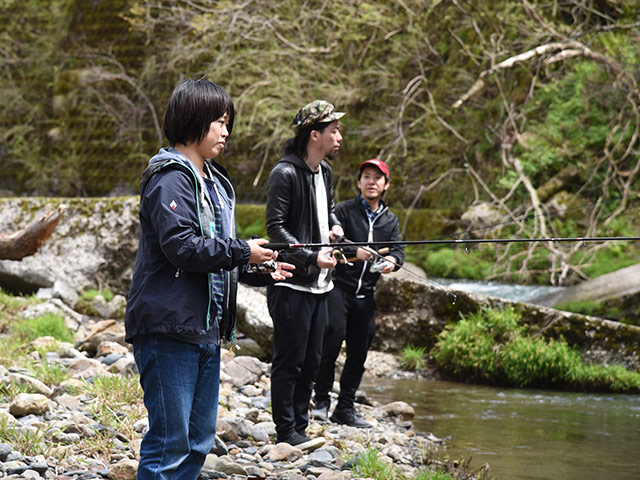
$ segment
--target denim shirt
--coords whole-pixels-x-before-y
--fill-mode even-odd
[[[369,204],[364,198],[361,194],[360,196],[360,200],[364,207],[370,222],[373,222],[378,215],[379,214],[384,210],[384,204],[381,200],[379,206],[376,212],[373,212]]]

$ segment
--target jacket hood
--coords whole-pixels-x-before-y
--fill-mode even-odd
[[[143,192],[150,178],[157,172],[169,161],[175,161],[185,168],[193,172],[201,183],[199,171],[188,158],[173,148],[161,148],[156,155],[150,158],[149,163],[142,175],[140,185],[140,191]]]
[[[194,166],[188,158],[184,155],[173,148],[161,148],[154,156],[149,159],[149,165],[171,159],[179,161],[184,164],[190,168],[194,169]]]
[[[300,159],[297,155],[293,154],[289,154],[279,160],[276,164],[283,163],[288,163],[294,165],[294,166],[310,173],[314,173],[307,164],[304,160]],[[325,161],[323,160],[321,164],[324,165]]]

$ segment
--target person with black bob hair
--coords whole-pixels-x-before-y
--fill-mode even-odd
[[[230,97],[222,87],[205,79],[183,81],[174,89],[165,112],[163,128],[171,147],[162,149],[152,158],[142,175],[140,190],[140,237],[125,317],[126,341],[132,344],[149,419],[149,429],[141,442],[137,479],[196,479],[215,440],[220,374],[220,351],[222,342],[235,342],[237,280],[256,285],[266,285],[291,277],[292,265],[275,261],[277,253],[261,247],[266,239],[242,240],[236,238],[235,195],[228,173],[215,159],[223,152],[233,127],[234,107]],[[271,275],[249,274],[249,267],[266,263],[272,267]]]

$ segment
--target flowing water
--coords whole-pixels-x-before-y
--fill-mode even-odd
[[[442,451],[452,459],[471,458],[471,467],[479,468],[484,462],[490,465],[490,476],[500,480],[640,480],[640,395],[592,394],[498,388],[428,380],[374,380],[363,382],[362,387],[369,397],[382,403],[399,400],[409,403],[415,408],[414,430],[432,434],[444,440],[446,448]],[[540,294],[552,291],[554,287],[533,287],[461,281],[437,280],[453,289],[496,296],[512,300],[526,301]]]
[[[443,454],[452,459],[471,459],[471,468],[479,468],[484,462],[490,466],[489,477],[506,480],[640,480],[640,395],[588,394],[497,388],[428,380],[376,380],[369,384],[363,382],[362,388],[370,399],[386,403],[401,399],[415,408],[414,430],[432,434],[444,440]]]

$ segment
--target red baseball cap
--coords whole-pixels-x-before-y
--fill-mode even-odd
[[[365,161],[360,164],[358,171],[360,174],[365,167],[369,166],[373,166],[379,169],[385,176],[388,180],[390,178],[389,169],[386,163],[378,159],[374,158]]]

